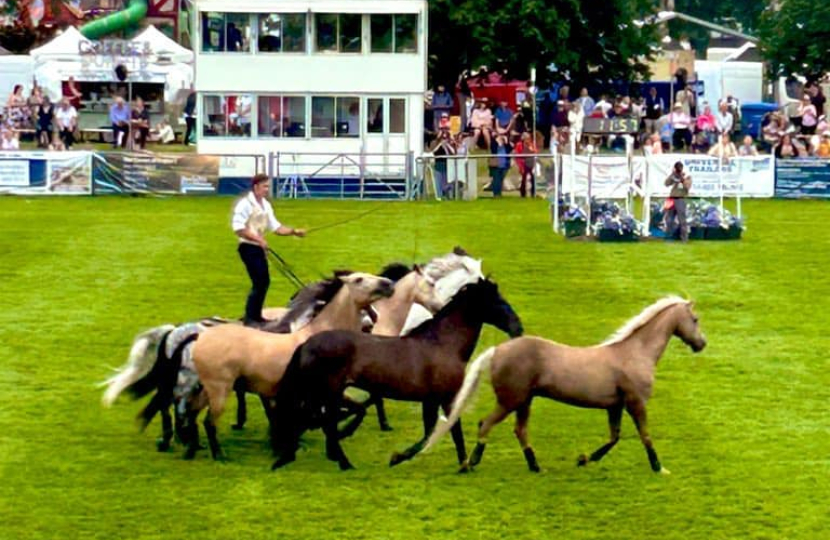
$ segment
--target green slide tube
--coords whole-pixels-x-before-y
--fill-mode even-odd
[[[79,30],[83,36],[89,39],[98,39],[106,35],[123,29],[135,24],[146,16],[148,6],[146,0],[130,0],[127,8],[95,20],[83,25]]]

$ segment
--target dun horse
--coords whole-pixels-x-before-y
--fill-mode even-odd
[[[535,396],[547,397],[568,404],[586,408],[607,409],[611,440],[588,456],[580,456],[578,465],[598,461],[618,443],[623,410],[627,411],[633,420],[654,471],[668,473],[659,460],[649,435],[646,410],[646,404],[651,395],[656,365],[672,336],[677,336],[695,352],[702,351],[706,344],[691,302],[673,296],[661,299],[645,309],[599,346],[583,348],[571,347],[536,337],[522,337],[488,349],[471,364],[447,421],[432,434],[425,448],[429,448],[452,427],[476,390],[481,373],[491,365],[491,382],[498,401],[495,410],[480,423],[477,446],[461,471],[469,470],[481,461],[490,430],[513,412],[517,413],[515,432],[530,470],[536,472],[540,470],[533,450],[528,441],[528,424],[531,402]]]
[[[273,442],[281,455],[272,468],[277,468],[294,460],[300,434],[321,421],[326,437],[326,455],[344,470],[352,467],[339,442],[338,422],[340,409],[343,405],[343,392],[348,387],[357,387],[378,396],[401,400],[422,402],[424,438],[403,452],[394,454],[390,466],[409,459],[419,452],[437,421],[439,406],[447,412],[464,378],[464,368],[474,349],[484,323],[491,324],[515,337],[523,333],[519,317],[499,293],[495,283],[483,279],[475,284],[464,286],[440,312],[404,337],[377,336],[345,331],[324,332],[313,337],[296,350],[275,398]],[[452,429],[459,462],[464,462],[466,455],[461,425],[456,424]],[[359,417],[353,422],[352,431],[359,425]]]

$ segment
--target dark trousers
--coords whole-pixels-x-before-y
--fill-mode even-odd
[[[126,147],[129,135],[129,126],[121,126],[114,124],[112,125],[113,135],[113,146],[114,148],[118,146],[118,138],[120,132],[124,134],[121,145],[122,149]]]
[[[262,310],[267,292],[270,284],[270,278],[268,264],[265,251],[262,247],[256,245],[245,243],[240,243],[238,249],[239,254],[245,266],[252,283],[252,287],[247,299],[245,311],[245,319],[251,321],[262,321]]]
[[[497,167],[490,167],[490,174],[492,178],[491,190],[494,197],[500,197],[502,193],[503,182],[508,169]]]
[[[692,134],[689,128],[684,128],[682,129],[675,129],[672,137],[673,149],[680,149],[685,148],[687,149],[691,147],[692,139]]]
[[[191,134],[195,135],[196,119],[195,117],[185,117],[186,125],[186,130],[185,135],[183,140],[183,144],[187,145],[190,141]]]
[[[68,128],[61,128],[59,133],[60,137],[63,141],[67,149],[68,149],[73,145],[75,141],[74,134],[73,130]]]
[[[668,238],[677,238],[679,228],[679,238],[683,241],[688,241],[688,230],[686,216],[686,200],[681,198],[674,199],[674,206],[666,212],[666,218]]]
[[[530,192],[530,196],[535,199],[536,193],[535,176],[533,170],[529,169],[522,174],[520,186],[520,197],[527,197],[527,185],[529,185]]]

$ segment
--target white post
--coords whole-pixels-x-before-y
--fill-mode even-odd
[[[573,136],[570,139],[570,155],[571,163],[570,186],[570,201],[571,205],[575,204],[575,197],[574,193],[576,185],[575,160],[576,145]]]
[[[644,236],[650,236],[650,205],[651,199],[649,181],[650,177],[649,172],[650,168],[649,157],[651,156],[645,155],[645,176],[643,186],[644,194],[643,199],[644,197],[644,230],[645,228]]]
[[[723,170],[724,154],[723,135],[721,135],[721,139],[719,142],[720,149],[719,152],[719,165],[718,169],[719,173],[719,210],[721,217],[724,215],[724,177]]]
[[[559,204],[559,178],[558,155],[558,145],[552,145],[553,173],[553,184],[554,206],[553,226],[554,231],[558,233],[560,229],[559,218],[560,209]]]
[[[588,224],[587,229],[588,237],[592,235],[592,163],[593,153],[589,149],[588,156],[587,188],[587,222]]]

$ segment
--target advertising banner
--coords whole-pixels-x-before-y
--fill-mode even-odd
[[[96,193],[216,193],[219,173],[219,157],[194,154],[155,154],[111,152],[95,153],[92,174]]]
[[[776,173],[775,196],[785,198],[830,198],[830,160],[815,158],[807,159],[779,159],[776,163]]]

